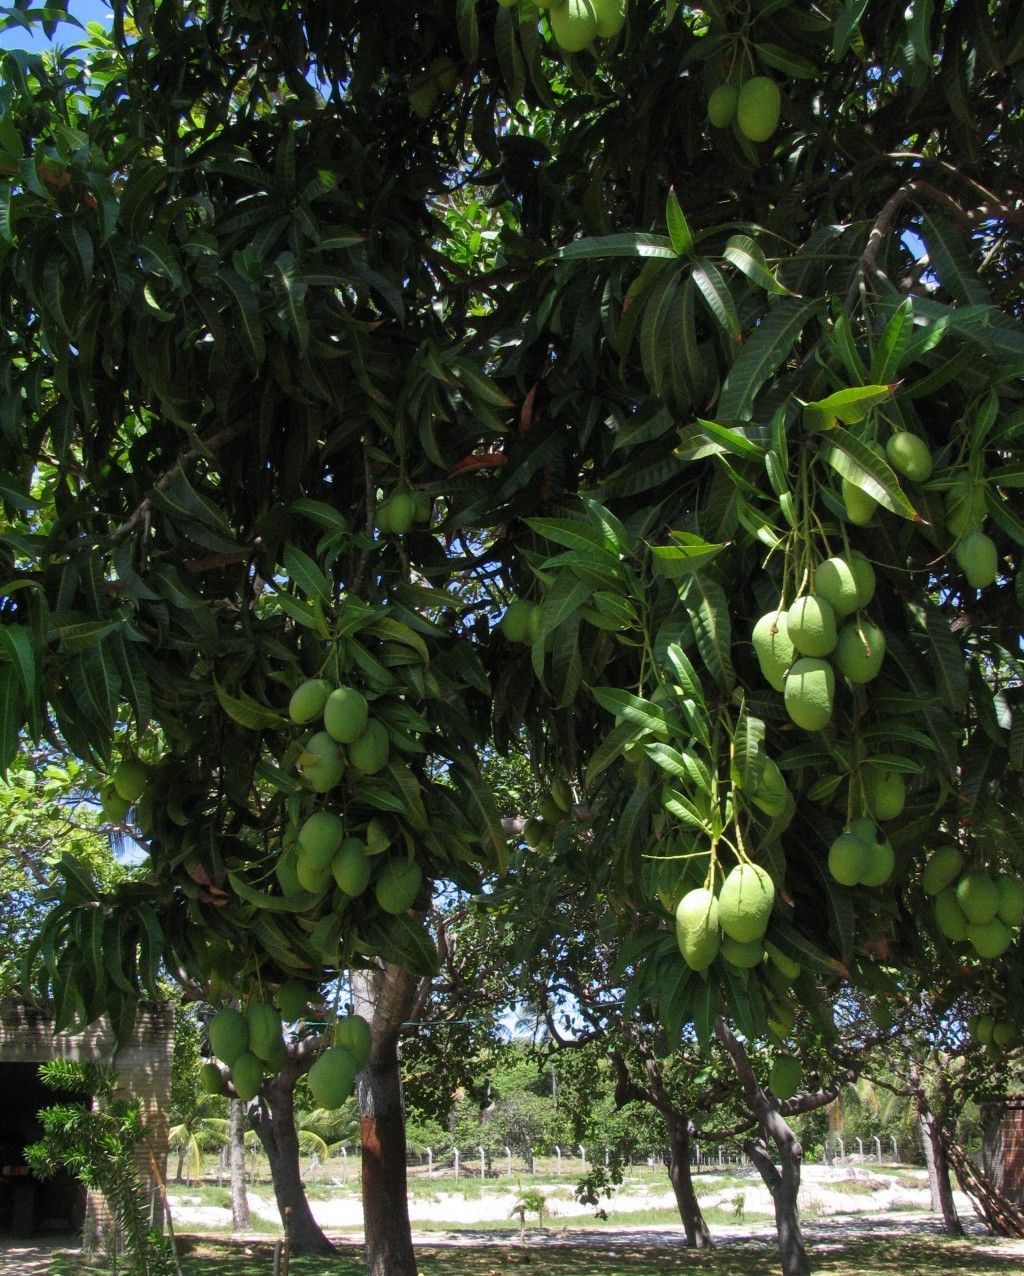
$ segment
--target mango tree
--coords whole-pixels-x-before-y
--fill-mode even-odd
[[[820,976],[875,990],[883,965],[922,964],[925,950],[1019,988],[1021,723],[1017,692],[1020,433],[1021,80],[1024,16],[1010,0],[826,2],[492,4],[489,0],[302,3],[116,0],[112,30],[58,55],[5,54],[0,102],[0,494],[4,502],[0,763],[51,727],[137,808],[151,856],[145,884],[104,894],[71,877],[37,947],[37,989],[56,998],[62,1027],[107,1013],[122,1028],[161,969],[266,1003],[279,984],[382,963],[429,974],[437,957],[418,917],[434,881],[470,889],[506,863],[507,840],[479,764],[485,747],[527,747],[544,782],[572,785],[591,813],[589,838],[629,927],[652,937],[643,993],[707,1039],[720,1015],[752,1041],[775,1029]],[[936,911],[921,882],[927,853],[948,846],[963,858]],[[765,952],[801,967],[791,992],[774,986]],[[415,1270],[409,1243],[389,1252],[390,1274]],[[368,1229],[370,1271],[383,1238]]]

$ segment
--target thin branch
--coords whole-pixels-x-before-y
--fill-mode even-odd
[[[185,452],[171,468],[155,484],[156,490],[165,491],[179,474],[184,475],[186,466],[210,452],[215,452],[237,437],[246,432],[251,422],[245,420],[223,430]],[[112,542],[117,543],[124,539],[142,522],[147,521],[152,512],[152,500],[147,496],[124,523],[115,529],[111,535]]]

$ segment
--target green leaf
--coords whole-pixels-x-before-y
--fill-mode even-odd
[[[480,777],[463,772],[456,773],[456,780],[465,810],[473,827],[477,829],[492,862],[500,873],[504,873],[507,869],[509,849],[508,840],[503,828],[501,818],[489,786]]]
[[[36,682],[36,664],[34,648],[28,629],[23,625],[14,622],[0,625],[0,648],[18,673],[26,702],[31,702],[35,694]]]
[[[580,519],[564,518],[527,518],[525,521],[530,528],[546,539],[570,549],[590,552],[596,548],[607,556],[608,565],[618,567],[619,558],[614,545],[607,544],[609,539],[604,530]]]
[[[239,871],[228,870],[228,881],[231,888],[238,897],[246,903],[258,909],[286,913],[303,913],[313,908],[319,899],[318,895],[305,891],[286,896],[269,894],[251,886]]]
[[[644,751],[659,768],[678,778],[685,780],[699,791],[710,796],[713,787],[711,774],[705,763],[695,754],[689,750],[674,748],[662,742],[647,742]]]
[[[719,446],[713,450],[719,452],[729,452],[745,459],[760,458],[764,455],[763,449],[747,438],[740,427],[726,427],[699,417],[694,425],[685,429],[683,433],[683,443],[676,452],[677,456],[698,460],[698,452],[704,455],[704,450],[694,446],[697,439],[703,436]]]
[[[910,520],[919,520],[920,516],[902,490],[897,477],[884,457],[842,427],[836,426],[820,433],[820,454],[840,475],[868,494],[890,511]]]
[[[968,697],[968,676],[962,647],[950,627],[948,619],[937,607],[927,606],[925,613],[925,627],[934,658],[930,664],[934,671],[937,690],[945,703],[958,714],[966,708]]]
[[[823,399],[804,404],[805,417],[813,429],[829,428],[834,418],[848,425],[857,423],[865,417],[876,404],[892,397],[896,385],[867,385],[840,390]]]
[[[0,666],[0,775],[4,774],[18,754],[20,733],[24,718],[21,694],[21,678],[17,669],[11,665]]]
[[[249,360],[256,369],[260,368],[264,361],[266,353],[264,335],[255,294],[248,282],[234,271],[223,269],[220,276],[232,296],[240,323],[238,330],[242,338],[242,343]]]
[[[272,729],[271,730],[290,728],[289,720],[246,694],[235,696],[228,693],[216,680],[214,686],[219,703],[226,714],[241,726],[254,730]]]
[[[807,302],[784,298],[773,305],[768,315],[745,342],[726,379],[718,399],[716,417],[728,420],[750,420],[758,393],[766,382],[790,355],[804,328],[819,304],[815,301]]]
[[[772,271],[762,250],[755,240],[745,235],[734,235],[728,239],[722,253],[723,258],[759,287],[772,295],[787,295],[789,291],[778,279]]]
[[[331,581],[308,554],[289,543],[283,549],[283,565],[290,580],[303,593],[311,598],[317,598],[324,603],[329,603],[333,595],[333,586]]]
[[[709,1043],[714,1033],[715,1021],[721,1012],[721,1006],[717,979],[708,977],[706,972],[696,983],[693,998],[693,1023],[698,1043],[703,1046]]]
[[[670,1045],[674,1047],[681,1042],[683,1028],[692,1018],[691,1002],[695,972],[675,957],[659,964],[658,1002],[659,1016]]]
[[[733,341],[738,343],[741,333],[739,315],[725,279],[716,266],[709,259],[701,258],[693,265],[692,278],[715,319]]]
[[[666,655],[675,678],[675,683],[683,692],[686,697],[702,708],[706,707],[702,685],[696,671],[680,645],[672,642],[666,649]]]
[[[722,587],[715,581],[696,573],[686,577],[680,587],[680,599],[689,612],[699,651],[710,673],[724,690],[731,690],[736,681],[731,659],[731,626],[728,600]]]
[[[670,533],[673,543],[665,546],[652,546],[650,551],[652,556],[654,569],[657,574],[671,579],[680,578],[700,569],[720,554],[728,545],[723,543],[714,544],[693,533],[674,531]]]
[[[942,216],[932,212],[922,217],[920,234],[928,251],[929,267],[955,301],[970,305],[986,305],[990,300],[988,291],[971,262],[965,241]]]
[[[677,255],[669,239],[658,235],[642,233],[622,233],[599,237],[586,237],[576,240],[555,252],[555,258],[569,260],[598,260],[612,258],[662,258],[676,261]]]
[[[671,733],[666,712],[661,706],[651,704],[641,698],[619,688],[611,687],[593,687],[590,692],[598,703],[609,712],[644,730],[667,739]]]
[[[512,400],[499,388],[495,382],[468,359],[454,358],[449,361],[450,369],[463,391],[485,404],[508,409],[513,406]]]
[[[822,71],[816,63],[788,49],[773,43],[758,41],[755,45],[757,59],[765,65],[781,72],[789,79],[820,79]]]
[[[478,21],[476,12],[477,0],[457,0],[456,18],[460,44],[467,60],[471,63],[475,63],[479,56],[479,46],[480,42]]]
[[[912,342],[914,327],[913,302],[908,298],[891,314],[873,357],[870,375],[874,382],[889,382],[895,377],[904,363]]]
[[[674,187],[670,187],[666,204],[666,222],[672,247],[678,256],[687,256],[691,253],[693,245],[693,235],[679,201]]]
[[[867,8],[868,0],[845,0],[843,8],[836,20],[833,35],[833,51],[837,58],[843,55],[855,37],[859,39],[858,24]]]
[[[721,962],[726,986],[726,997],[729,1016],[741,1034],[751,1042],[763,1036],[767,1027],[764,1000],[757,982],[748,976],[748,972],[734,966],[723,958]]]
[[[438,953],[433,940],[423,923],[406,913],[394,918],[383,932],[375,936],[377,947],[382,957],[415,975],[426,978],[437,975],[440,969]]]
[[[755,793],[760,786],[764,770],[766,726],[763,720],[749,713],[744,709],[737,724],[733,738],[731,777],[740,788],[749,794]]]

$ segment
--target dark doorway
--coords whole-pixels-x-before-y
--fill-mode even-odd
[[[43,1132],[38,1116],[40,1109],[59,1103],[81,1101],[81,1096],[67,1095],[44,1086],[39,1078],[37,1063],[0,1063],[0,1236],[25,1237],[47,1233],[75,1233],[81,1229],[85,1210],[85,1188],[64,1170],[47,1180],[39,1180],[29,1171],[24,1158],[24,1148],[40,1138]]]

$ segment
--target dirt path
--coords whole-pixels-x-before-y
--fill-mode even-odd
[[[72,1237],[61,1237],[47,1242],[29,1244],[23,1241],[0,1240],[0,1272],[7,1276],[49,1276],[52,1255],[58,1251],[77,1253],[79,1249]]]

